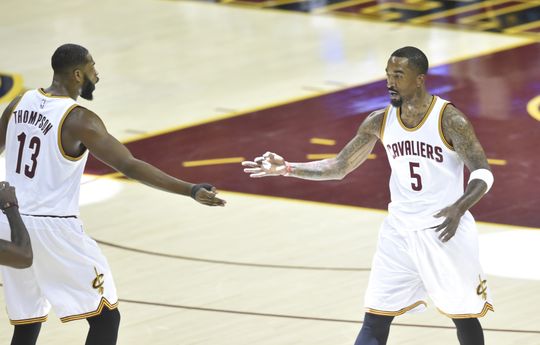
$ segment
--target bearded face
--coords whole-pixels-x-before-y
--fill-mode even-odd
[[[95,85],[85,73],[83,84],[81,88],[81,92],[80,96],[85,99],[88,100],[92,100],[93,98],[93,92],[95,89]]]

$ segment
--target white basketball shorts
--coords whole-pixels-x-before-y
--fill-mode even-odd
[[[490,293],[487,280],[482,270],[479,260],[478,235],[474,220],[470,213],[466,213],[462,218],[455,236],[447,242],[443,243],[438,238],[439,234],[431,229],[416,231],[400,231],[390,226],[386,220],[382,223],[365,299],[366,312],[390,316],[397,316],[409,311],[415,312],[424,310],[427,305],[426,300],[429,296],[441,313],[453,318],[462,318],[483,317],[489,310],[493,311]]]
[[[113,279],[108,263],[95,241],[85,234],[80,220],[76,218],[62,218],[23,216],[23,220],[28,230],[31,240],[33,252],[33,265],[26,269],[17,269],[2,267],[3,284],[8,315],[12,324],[17,325],[45,321],[52,305],[57,316],[64,322],[86,318],[98,315],[105,306],[113,310],[117,305],[118,299]],[[10,240],[10,227],[3,213],[0,217],[0,238]]]

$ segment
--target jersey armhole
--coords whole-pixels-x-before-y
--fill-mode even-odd
[[[383,138],[386,124],[388,114],[391,106],[389,104],[385,109],[383,117],[381,124],[381,127],[379,133],[379,137],[381,142],[383,142]]]
[[[438,123],[439,130],[439,134],[442,141],[447,148],[453,151],[454,151],[454,148],[445,137],[444,135],[443,128],[443,115],[445,110],[448,105],[453,105],[452,103],[448,102],[442,106],[439,116],[439,125]]]
[[[84,151],[78,156],[74,157],[67,154],[63,148],[61,139],[63,124],[70,112],[77,107],[80,107],[80,105],[75,103],[66,110],[59,123],[58,130],[58,147],[60,152],[64,158],[70,161],[78,161],[83,157],[87,150],[85,147]]]

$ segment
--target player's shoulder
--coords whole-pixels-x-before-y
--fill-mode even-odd
[[[460,110],[453,104],[449,103],[445,108],[442,115],[443,129],[454,129],[458,130],[466,128],[471,126],[470,122],[465,114]]]
[[[375,135],[379,137],[386,113],[386,108],[382,108],[384,109],[379,109],[372,112],[368,115],[359,128],[359,132],[366,132]]]
[[[87,129],[91,129],[102,124],[102,121],[98,115],[94,112],[83,106],[76,104],[69,112],[66,116],[63,126],[64,129],[82,130]]]

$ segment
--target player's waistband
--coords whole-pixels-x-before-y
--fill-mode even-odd
[[[21,215],[25,216],[36,217],[41,217],[58,218],[79,218],[75,215],[60,216],[56,215],[40,215],[28,214],[22,213]]]

